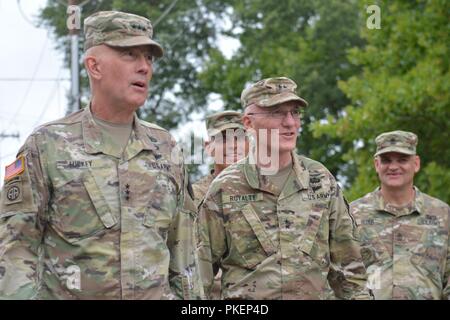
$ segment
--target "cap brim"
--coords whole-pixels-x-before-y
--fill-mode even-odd
[[[220,128],[216,128],[208,129],[207,132],[209,137],[215,136],[216,135],[228,129],[241,129],[245,131],[245,129],[243,125],[235,124],[232,123],[221,126]]]
[[[123,47],[127,47],[147,45],[151,46],[153,51],[154,56],[158,58],[162,57],[164,53],[162,48],[160,44],[146,36],[136,36],[132,37],[126,38],[125,39],[105,41],[104,43],[110,46]]]
[[[276,95],[264,101],[264,105],[259,105],[262,107],[272,107],[282,103],[293,101],[298,101],[301,106],[306,107],[308,106],[308,102],[295,94],[290,92],[284,92],[286,93]]]
[[[394,152],[409,155],[416,155],[416,152],[409,150],[409,149],[392,146],[393,147],[387,147],[375,153],[375,157],[385,153]]]

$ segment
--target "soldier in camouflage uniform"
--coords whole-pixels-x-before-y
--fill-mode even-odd
[[[214,157],[214,169],[211,170],[209,175],[202,178],[192,185],[194,194],[194,198],[198,206],[203,199],[212,181],[222,170],[246,156],[248,152],[248,140],[245,134],[245,130],[241,120],[242,114],[235,111],[224,111],[210,115],[206,119],[206,126],[209,140],[205,142],[205,148],[210,157]]]
[[[351,203],[351,211],[357,221],[362,248],[362,253],[368,275],[368,286],[373,292],[376,299],[449,299],[450,293],[449,277],[450,273],[450,247],[449,228],[450,208],[447,204],[420,191],[413,183],[414,175],[420,170],[420,159],[416,154],[417,136],[410,132],[394,131],[381,134],[375,140],[377,148],[374,162],[381,184],[376,190]]]
[[[152,59],[163,55],[162,47],[152,39],[152,25],[147,18],[120,12],[99,12],[85,19],[86,51],[85,64],[90,80],[92,95],[89,106],[64,118],[38,127],[28,138],[18,153],[17,160],[6,168],[5,182],[0,205],[0,299],[193,299],[203,296],[193,247],[196,241],[193,233],[196,213],[193,201],[186,192],[187,179],[181,153],[170,134],[165,129],[139,119],[135,112],[145,102],[152,73]]]
[[[210,115],[206,119],[206,126],[209,140],[205,142],[205,148],[209,155],[214,158],[214,167],[209,174],[193,184],[194,197],[197,207],[202,202],[213,179],[228,166],[240,160],[246,156],[248,152],[248,139],[245,134],[245,130],[241,120],[242,114],[235,111],[225,111]],[[222,272],[219,268],[215,270],[215,280],[211,292],[210,298],[214,300],[220,299],[221,288],[220,281]]]
[[[211,184],[199,213],[199,256],[206,293],[208,296],[213,280],[213,266],[218,265],[222,270],[222,298],[227,299],[332,299],[336,298],[351,299],[370,299],[369,295],[364,286],[366,278],[356,233],[356,227],[342,193],[334,177],[322,164],[295,153],[296,140],[300,126],[300,107],[307,107],[307,102],[296,94],[296,83],[286,77],[263,79],[243,91],[241,101],[244,108],[243,124],[255,137],[249,156],[221,172]],[[272,154],[270,160],[278,158],[273,165],[263,161],[262,153],[271,148]]]

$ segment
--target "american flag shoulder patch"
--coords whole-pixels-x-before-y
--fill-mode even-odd
[[[8,164],[5,168],[5,180],[8,180],[14,177],[19,175],[25,171],[25,159],[23,155],[17,158],[14,162],[9,165]]]

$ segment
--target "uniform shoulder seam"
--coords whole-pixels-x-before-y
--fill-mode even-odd
[[[423,198],[428,198],[429,201],[431,201],[438,206],[443,206],[441,207],[449,208],[450,210],[450,206],[445,202],[440,199],[434,197],[424,193],[421,194],[425,197]]]
[[[75,118],[81,114],[84,110],[85,109],[82,109],[78,111],[61,118],[51,121],[45,123],[38,126],[34,129],[30,135],[34,135],[44,128],[46,128],[50,127],[54,125],[72,125],[81,122],[81,116],[78,120],[73,120],[73,118]]]
[[[299,161],[305,164],[306,169],[309,171],[311,166],[312,165],[316,165],[327,172],[328,173],[334,178],[334,174],[333,176],[332,174],[324,164],[318,161],[307,157],[303,155],[297,155]]]
[[[139,119],[139,123],[144,126],[150,128],[160,130],[169,133],[169,131],[168,130],[153,123],[151,123],[141,119]]]

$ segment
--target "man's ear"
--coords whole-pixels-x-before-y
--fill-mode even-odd
[[[87,71],[91,78],[98,80],[101,78],[101,72],[99,62],[99,58],[93,55],[89,55],[85,57],[84,62],[85,67]]]
[[[374,167],[377,173],[378,171],[379,163],[380,159],[377,155],[376,157],[374,157],[373,161]]]
[[[421,164],[420,157],[417,155],[416,155],[414,160],[415,164],[415,173],[416,173],[420,170]]]
[[[248,130],[252,128],[252,123],[250,117],[248,115],[244,115],[242,118],[242,122],[246,130]]]

